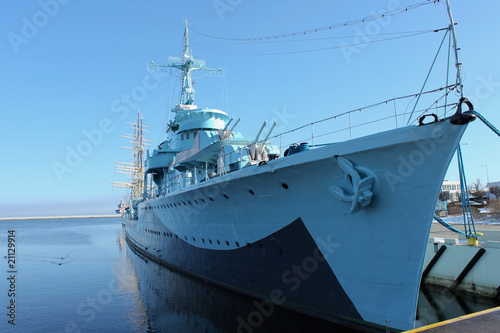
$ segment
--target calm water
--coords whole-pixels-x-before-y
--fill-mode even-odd
[[[273,313],[267,316],[260,313],[253,299],[237,295],[179,274],[135,254],[126,246],[120,218],[104,219],[84,219],[9,221],[0,222],[0,247],[3,256],[0,290],[0,332],[243,332],[354,332],[323,321],[317,320],[278,308],[262,310]],[[419,305],[419,319],[426,324],[495,306],[487,301],[465,299],[458,302],[451,295],[432,290],[422,295]],[[7,258],[7,244],[8,230],[15,230],[16,261],[15,266],[15,326],[9,324],[9,290],[12,286],[8,280],[10,276]],[[255,324],[257,329],[242,322]]]

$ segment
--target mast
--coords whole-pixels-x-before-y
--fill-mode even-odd
[[[449,28],[451,31],[453,42],[455,58],[455,62],[457,69],[457,78],[459,86],[459,91],[461,95],[462,99],[464,96],[463,92],[462,73],[462,64],[459,59],[456,34],[455,27],[455,25],[451,10],[451,8],[449,0],[446,0],[446,3],[447,11],[450,21],[450,26]]]
[[[132,147],[122,147],[124,148],[131,149],[133,153],[132,163],[121,162],[117,162],[118,165],[115,165],[115,173],[126,174],[130,176],[130,180],[127,182],[118,182],[112,181],[111,183],[113,187],[130,188],[130,199],[132,200],[141,196],[144,190],[144,183],[143,178],[144,168],[143,157],[145,149],[148,140],[143,138],[143,132],[148,130],[144,129],[147,125],[143,125],[143,118],[138,109],[137,123],[129,123],[134,132],[133,134],[126,134],[122,136],[131,140]]]
[[[182,75],[182,92],[180,98],[180,104],[194,105],[195,90],[192,86],[192,80],[191,71],[193,70],[194,62],[192,58],[189,54],[189,33],[187,23],[187,19],[185,22],[185,28],[183,44],[183,52],[181,62],[183,65],[181,69]]]
[[[195,97],[195,92],[192,81],[192,72],[201,70],[202,71],[222,72],[222,69],[214,69],[206,68],[204,60],[195,59],[189,47],[189,32],[187,19],[185,22],[185,28],[183,42],[182,58],[174,57],[169,57],[168,59],[170,63],[169,65],[151,63],[149,67],[159,71],[166,71],[167,68],[174,68],[181,71],[181,90],[179,104],[184,105],[194,105]]]

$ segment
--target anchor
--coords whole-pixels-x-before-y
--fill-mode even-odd
[[[353,194],[349,194],[338,186],[330,186],[329,190],[334,197],[342,201],[352,202],[350,213],[353,214],[370,205],[372,198],[374,194],[372,189],[375,180],[375,176],[367,176],[363,179],[352,163],[347,158],[339,156],[335,159],[339,166],[345,173],[345,177],[347,184],[351,186]]]

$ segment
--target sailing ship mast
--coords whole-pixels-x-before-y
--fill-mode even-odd
[[[133,150],[133,157],[131,163],[123,162],[117,162],[118,165],[115,165],[115,173],[126,174],[130,176],[130,182],[120,182],[112,181],[111,183],[113,187],[130,188],[130,199],[132,200],[141,196],[144,190],[144,180],[143,176],[144,172],[144,160],[143,155],[149,140],[143,138],[143,131],[148,131],[143,124],[143,120],[142,116],[138,110],[136,123],[128,123],[134,131],[133,134],[124,134],[123,137],[131,139],[132,147],[122,147],[124,148]]]

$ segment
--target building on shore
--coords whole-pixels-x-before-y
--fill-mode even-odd
[[[454,202],[458,202],[460,201],[461,191],[460,181],[454,181],[444,180],[441,189],[440,199],[449,203]]]

